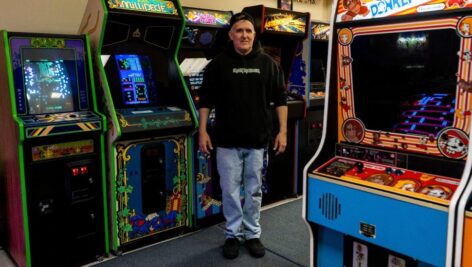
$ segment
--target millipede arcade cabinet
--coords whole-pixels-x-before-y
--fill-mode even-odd
[[[111,250],[118,252],[151,243],[182,233],[191,226],[192,175],[191,170],[191,132],[196,128],[196,117],[189,92],[186,90],[177,60],[177,53],[185,22],[179,1],[139,0],[117,1],[89,0],[79,32],[89,33],[102,88],[101,103],[104,112],[109,119],[107,142],[108,189],[110,208]]]

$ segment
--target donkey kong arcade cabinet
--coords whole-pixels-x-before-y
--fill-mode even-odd
[[[450,266],[460,259],[454,257],[456,233],[457,205],[470,178],[469,144],[471,123],[471,55],[472,41],[470,31],[472,20],[470,5],[462,2],[440,1],[375,1],[345,0],[334,3],[329,49],[323,135],[320,147],[304,169],[305,185],[305,206],[303,211],[312,233],[312,264],[318,266]]]

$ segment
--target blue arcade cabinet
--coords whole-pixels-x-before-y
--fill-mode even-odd
[[[200,88],[202,84],[204,71],[209,62],[226,48],[228,41],[229,22],[234,12],[228,11],[214,10],[191,7],[183,7],[184,14],[186,19],[186,25],[178,56],[182,72],[188,89],[191,94],[194,105],[198,112]],[[194,132],[194,200],[194,219],[196,227],[202,227],[218,223],[224,220],[222,213],[222,195],[219,183],[219,177],[216,165],[216,152],[207,155],[200,152],[198,141],[198,132]],[[208,127],[211,134],[214,115],[212,111]]]
[[[288,112],[287,125],[287,146],[285,152],[276,156],[272,149],[274,140],[278,132],[278,121],[274,108],[272,114],[274,131],[269,142],[263,179],[263,205],[269,204],[299,195],[298,186],[301,176],[298,172],[298,160],[299,142],[298,138],[299,122],[305,119],[307,103],[309,72],[308,67],[309,35],[310,13],[293,11],[267,7],[262,5],[243,7],[243,11],[249,13],[255,20],[256,39],[260,41],[265,53],[269,54],[280,66],[284,74],[288,96],[287,101]]]
[[[304,169],[304,216],[311,230],[311,258],[313,266],[419,266],[458,266],[460,259],[454,256],[459,247],[454,245],[458,234],[456,224],[459,218],[458,204],[470,179],[471,92],[471,43],[470,25],[472,18],[469,4],[446,1],[406,1],[394,2],[356,0],[335,2],[330,35],[323,132],[320,146]]]

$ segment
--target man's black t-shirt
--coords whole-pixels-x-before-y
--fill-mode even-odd
[[[215,130],[211,137],[214,145],[224,147],[262,148],[267,146],[272,129],[272,123],[270,103],[274,103],[274,107],[286,105],[287,101],[283,72],[280,67],[270,56],[263,52],[259,42],[255,42],[253,49],[249,54],[244,56],[236,53],[231,42],[227,50],[219,55],[209,63],[205,71],[203,83],[199,93],[200,99],[199,106],[207,108],[215,108]]]

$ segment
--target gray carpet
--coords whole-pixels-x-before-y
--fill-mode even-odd
[[[181,237],[127,253],[119,257],[109,258],[102,262],[91,264],[89,266],[112,267],[167,266],[171,267],[176,266],[268,266],[272,267],[309,266],[309,234],[301,217],[302,199],[298,199],[291,202],[263,211],[261,216],[262,234],[261,240],[267,249],[266,256],[258,259],[251,257],[244,246],[240,247],[240,256],[233,260],[227,260],[222,256],[221,247],[224,241],[223,230],[224,224],[215,225],[196,232],[191,233]]]
[[[309,249],[310,245],[309,238],[309,232],[307,227],[301,218],[302,210],[302,199],[297,199],[297,200],[263,211],[261,218],[262,234],[262,241],[269,250],[296,263],[301,266],[309,266]]]

